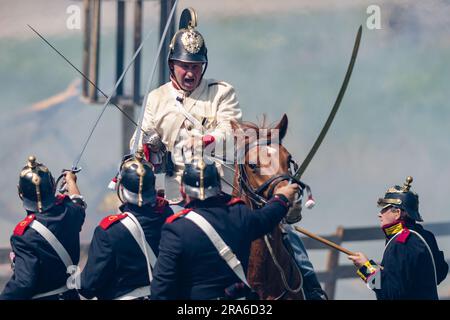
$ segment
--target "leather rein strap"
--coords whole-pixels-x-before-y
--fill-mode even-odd
[[[262,185],[255,189],[248,183],[249,179],[248,175],[245,169],[245,164],[240,163],[237,167],[238,171],[239,183],[241,190],[243,190],[250,200],[253,206],[257,207],[261,207],[266,204],[268,199],[272,198],[274,191],[279,184],[284,181],[288,181],[294,183],[299,184],[301,188],[299,192],[299,197],[303,196],[303,191],[306,187],[306,185],[298,179],[297,179],[290,173],[284,173],[275,175],[263,183]],[[259,142],[250,146],[244,156],[250,151],[251,147],[259,147]],[[294,169],[299,166],[291,159],[289,159],[289,164],[294,163]],[[264,194],[267,189],[267,195],[265,196]],[[263,144],[267,145],[267,142],[263,143]]]

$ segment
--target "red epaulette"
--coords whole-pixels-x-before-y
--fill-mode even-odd
[[[35,218],[35,216],[34,214],[30,214],[23,220],[19,223],[18,223],[13,232],[14,235],[18,236],[22,236],[29,225]]]
[[[239,203],[244,204],[246,203],[240,198],[236,197],[234,198],[232,198],[227,204],[227,206],[231,206]]]
[[[165,198],[161,197],[157,197],[156,200],[156,204],[154,210],[157,213],[163,213],[165,208],[169,205],[169,203]]]
[[[177,219],[185,215],[191,211],[193,210],[189,208],[185,209],[184,209],[170,216],[166,219],[166,223],[171,223]]]
[[[404,228],[401,232],[396,238],[395,241],[399,243],[406,243],[407,239],[408,239],[410,234],[411,234],[410,230],[406,228]]]
[[[58,194],[56,197],[56,202],[55,200],[56,205],[59,205],[63,203],[66,198],[68,198],[68,195],[64,194]]]
[[[120,213],[122,214],[117,214],[108,216],[103,219],[100,223],[99,225],[102,229],[106,230],[107,229],[114,223],[128,216],[127,215],[126,213]]]

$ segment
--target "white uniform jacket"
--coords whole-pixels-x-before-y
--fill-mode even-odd
[[[187,132],[196,128],[179,109],[183,108],[203,125],[202,134],[208,134],[214,136],[219,146],[226,136],[231,134],[231,121],[234,120],[241,122],[242,114],[233,86],[225,82],[212,79],[202,79],[200,84],[189,96],[185,96],[183,91],[174,89],[173,83],[169,82],[150,92],[147,101],[142,127],[143,131],[155,130],[160,136],[168,151],[174,153],[174,149],[184,138]],[[176,168],[176,175],[180,176],[185,165],[178,159],[173,158]],[[132,147],[136,131],[130,142],[130,147]]]

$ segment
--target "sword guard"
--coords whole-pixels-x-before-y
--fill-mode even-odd
[[[80,172],[82,168],[74,167],[71,168],[73,169],[62,169],[61,174],[56,181],[56,185],[59,193],[64,194],[67,190],[68,192],[67,186],[65,182],[62,184],[60,188],[58,188],[58,186],[61,181],[64,178],[65,174],[63,173],[70,171],[68,172],[76,173]]]

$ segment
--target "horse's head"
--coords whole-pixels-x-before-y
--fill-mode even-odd
[[[276,192],[279,187],[292,182],[299,184],[302,188],[299,195],[299,202],[302,198],[303,188],[309,188],[293,177],[293,172],[297,167],[290,154],[281,143],[286,134],[288,125],[288,117],[284,114],[282,118],[275,126],[268,128],[264,125],[260,127],[252,123],[232,124],[236,135],[237,148],[235,184],[245,201],[253,208],[262,207]],[[252,287],[262,299],[278,299],[282,297],[288,299],[299,299],[303,298],[302,289],[302,279],[298,267],[283,244],[281,228],[274,228],[269,237],[264,237],[253,242],[248,267],[248,278]],[[271,275],[272,281],[267,281],[267,274]],[[298,203],[298,213],[299,215],[302,204]],[[294,168],[290,169],[293,163]]]
[[[290,154],[282,144],[282,141],[286,134],[288,125],[288,119],[286,115],[283,115],[282,119],[274,126],[268,128],[264,125],[260,127],[251,123],[233,124],[233,128],[236,133],[237,144],[238,148],[237,169],[240,188],[253,206],[260,206],[264,204],[267,199],[271,198],[278,188],[289,183],[292,179],[291,165],[296,166]]]

